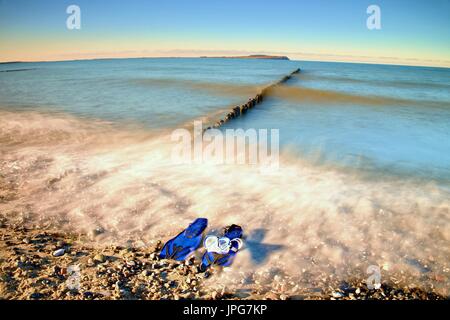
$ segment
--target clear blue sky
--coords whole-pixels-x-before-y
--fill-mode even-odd
[[[183,56],[260,53],[278,53],[301,59],[379,62],[427,65],[450,65],[450,0],[420,0],[319,0],[303,1],[295,0],[283,1],[245,0],[209,1],[191,0],[162,1],[140,0],[68,0],[0,0],[0,60],[52,60],[116,56]],[[382,30],[371,30],[366,29],[366,9],[371,3],[381,7]],[[81,30],[67,30],[66,25],[66,7],[72,3],[81,7]]]

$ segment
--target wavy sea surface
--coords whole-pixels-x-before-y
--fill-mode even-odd
[[[284,276],[305,287],[313,288],[325,277],[347,279],[373,265],[381,266],[384,274],[402,272],[416,285],[426,288],[433,287],[448,296],[450,244],[450,69],[376,65],[288,61],[221,59],[118,59],[62,62],[0,64],[0,213],[25,224],[36,224],[64,230],[87,232],[100,228],[105,231],[94,239],[100,243],[131,243],[144,246],[156,239],[167,239],[197,217],[209,218],[211,232],[231,223],[243,225],[246,236],[245,247],[229,270],[211,280],[211,284],[243,286],[242,280],[258,273],[270,285],[275,274]],[[280,169],[272,175],[264,175],[253,165],[215,165],[211,163],[176,165],[169,162],[173,144],[169,136],[174,129],[188,127],[196,120],[212,121],[298,67],[303,71],[284,84],[271,89],[263,102],[243,117],[227,123],[221,130],[232,128],[280,129]]]

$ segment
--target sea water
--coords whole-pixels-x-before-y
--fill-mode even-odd
[[[450,69],[399,66],[293,61],[222,59],[128,59],[6,64],[0,64],[0,160],[2,201],[0,207],[2,214],[26,223],[47,225],[64,230],[87,232],[100,227],[106,231],[94,241],[113,243],[133,242],[143,246],[157,239],[168,239],[197,217],[207,217],[211,223],[208,232],[217,233],[223,226],[234,223],[242,226],[246,235],[245,246],[230,269],[213,280],[214,284],[243,286],[257,275],[272,286],[275,274],[292,278],[304,288],[313,288],[321,278],[334,277],[345,280],[373,265],[383,266],[383,273],[398,272],[407,273],[416,286],[432,286],[447,295],[450,249]],[[173,145],[169,134],[176,128],[189,127],[194,120],[213,121],[296,68],[303,70],[283,85],[271,89],[263,102],[242,117],[228,123],[220,129],[280,129],[280,168],[274,175],[263,175],[254,166],[199,164],[171,165],[170,156]]]

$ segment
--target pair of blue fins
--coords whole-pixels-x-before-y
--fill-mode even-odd
[[[210,235],[205,237],[204,244],[206,251],[201,259],[200,271],[206,271],[210,266],[215,265],[226,267],[231,265],[237,252],[242,246],[242,239],[243,231],[241,227],[234,224],[225,228],[222,237]],[[208,220],[204,218],[198,218],[193,222],[184,230],[174,238],[168,241],[163,247],[159,256],[164,259],[173,259],[179,261],[185,261],[200,245],[203,238],[203,233],[207,226]]]

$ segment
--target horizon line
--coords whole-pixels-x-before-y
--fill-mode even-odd
[[[114,60],[137,59],[202,59],[206,56],[143,56],[141,57],[108,57],[86,58],[68,59],[46,60],[35,60],[23,61],[19,60],[15,61],[0,61],[0,65],[6,64],[25,63],[41,63],[64,62],[90,61],[103,60]],[[384,62],[382,63],[366,61],[368,62],[358,61],[332,60],[306,59],[292,59],[287,56],[289,60],[286,61],[309,62],[341,63],[358,64],[394,66],[417,67],[427,68],[450,69],[450,66],[426,65],[413,64],[403,63],[394,63]],[[232,56],[227,57],[222,55],[220,56],[208,56],[205,58],[232,59],[237,59]],[[278,59],[272,59],[268,58],[266,59],[254,59],[257,60],[272,60],[276,61]],[[246,57],[250,55],[242,55],[242,57]],[[254,55],[260,55],[258,54],[251,54]]]

